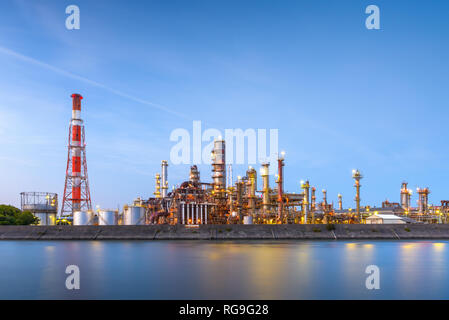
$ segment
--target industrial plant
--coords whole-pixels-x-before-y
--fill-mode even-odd
[[[250,166],[243,177],[239,177],[234,181],[232,174],[232,165],[226,165],[226,142],[220,138],[215,140],[211,157],[211,182],[202,181],[197,165],[192,165],[186,175],[187,179],[178,186],[169,188],[168,173],[168,160],[161,161],[161,171],[155,174],[154,196],[147,199],[138,198],[121,210],[92,209],[87,169],[85,135],[84,125],[81,116],[81,94],[72,94],[72,117],[70,122],[68,138],[68,156],[63,198],[61,209],[58,214],[58,194],[50,193],[26,192],[21,194],[22,210],[30,211],[39,218],[41,225],[70,224],[76,225],[120,225],[179,224],[194,227],[205,224],[342,224],[407,223],[448,223],[449,200],[442,200],[440,206],[430,205],[428,201],[429,187],[416,189],[418,196],[417,207],[412,206],[412,190],[408,188],[407,182],[403,182],[399,194],[400,202],[384,201],[380,207],[363,206],[361,202],[362,187],[361,182],[363,175],[359,170],[353,170],[352,175],[354,182],[354,208],[343,208],[343,197],[339,193],[337,205],[327,199],[327,191],[322,189],[322,199],[317,199],[315,186],[309,181],[300,181],[301,190],[297,193],[284,192],[284,178],[285,154],[281,151],[275,163],[262,163],[259,175],[256,169]],[[277,170],[275,184],[271,187],[269,175],[270,166],[276,166]],[[262,189],[258,190],[258,180],[260,176]]]

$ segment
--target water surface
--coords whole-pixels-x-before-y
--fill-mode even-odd
[[[449,295],[449,242],[445,241],[278,241],[235,241],[231,242],[201,241],[0,241],[0,299],[447,299]],[[81,276],[81,290],[67,290],[65,286],[65,268],[69,265],[79,265]],[[366,290],[366,266],[373,264],[380,268],[380,290]]]

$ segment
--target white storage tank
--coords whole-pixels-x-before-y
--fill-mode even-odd
[[[56,223],[56,213],[34,213],[34,216],[40,219],[38,225],[43,226],[55,225]]]
[[[243,224],[253,224],[253,217],[251,216],[244,216],[243,219]]]
[[[94,219],[94,213],[91,211],[75,211],[73,214],[73,224],[74,226],[93,225]]]
[[[118,217],[118,212],[113,210],[99,210],[98,215],[98,219],[99,225],[117,225]]]
[[[145,225],[145,208],[140,206],[130,206],[125,209],[124,214],[124,220],[123,218],[124,225]]]

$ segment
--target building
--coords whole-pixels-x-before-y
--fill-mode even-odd
[[[391,214],[375,214],[366,218],[366,224],[406,224],[407,222],[404,218]]]

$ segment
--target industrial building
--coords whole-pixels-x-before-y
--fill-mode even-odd
[[[402,183],[399,195],[400,203],[384,201],[381,207],[362,206],[361,197],[361,181],[364,175],[358,170],[353,170],[352,175],[355,191],[355,209],[343,207],[343,196],[339,193],[337,207],[327,199],[327,190],[322,188],[322,199],[317,201],[316,188],[310,181],[301,181],[297,193],[285,192],[284,187],[285,154],[281,151],[275,163],[262,163],[260,167],[260,176],[262,189],[258,190],[258,171],[250,166],[243,177],[239,176],[234,180],[232,174],[232,165],[226,163],[226,141],[218,137],[212,144],[210,182],[203,181],[197,166],[192,165],[186,174],[187,180],[170,190],[168,178],[169,166],[167,159],[162,161],[160,172],[155,174],[155,185],[152,197],[145,199],[138,198],[120,210],[92,209],[87,168],[84,124],[81,118],[81,94],[72,94],[72,117],[70,122],[68,138],[68,151],[63,200],[59,218],[72,222],[76,225],[118,225],[175,224],[194,226],[205,224],[292,224],[369,223],[400,221],[430,223],[446,223],[449,212],[449,201],[445,200],[441,201],[441,206],[430,205],[428,200],[429,188],[417,188],[418,200],[416,208],[412,206],[412,193],[406,182]],[[22,209],[29,210],[39,217],[42,224],[55,224],[57,209],[57,194],[45,194],[43,200],[32,193],[22,193]],[[277,170],[275,185],[270,185],[270,166],[275,166]]]
[[[58,207],[58,197],[56,193],[42,192],[21,192],[21,210],[31,212],[35,217],[39,218],[39,225],[55,225]]]
[[[390,214],[374,214],[366,218],[366,224],[403,224],[407,223],[404,219],[398,216]]]

